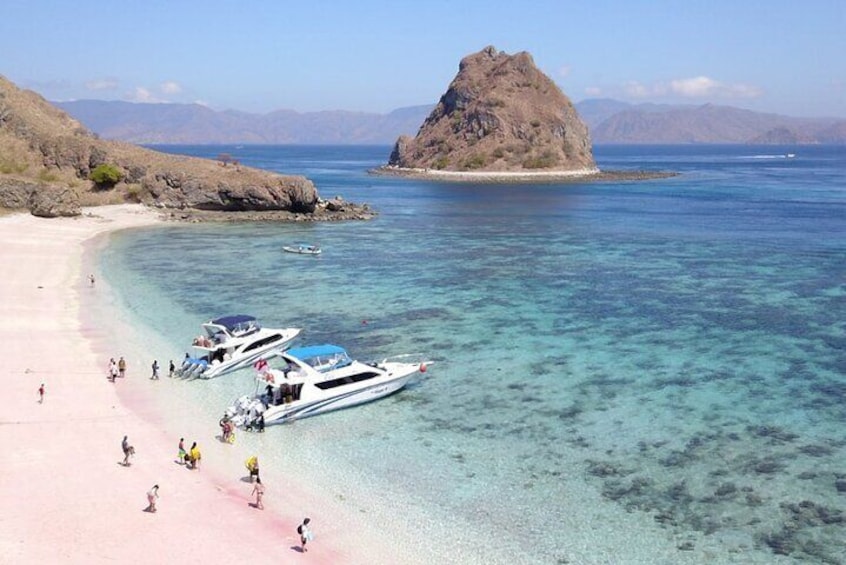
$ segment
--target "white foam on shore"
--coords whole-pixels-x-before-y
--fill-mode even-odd
[[[374,170],[378,174],[385,174],[424,179],[432,179],[461,182],[485,182],[502,183],[525,182],[548,182],[558,180],[570,180],[594,176],[602,172],[596,167],[554,171],[454,171],[420,168],[407,168],[391,166],[387,166]]]

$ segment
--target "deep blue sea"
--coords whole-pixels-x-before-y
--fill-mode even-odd
[[[373,176],[366,171],[387,161],[390,147],[162,146],[158,150],[212,158],[227,152],[245,165],[310,177],[322,195],[370,204],[380,215],[369,222],[171,225],[116,234],[101,257],[102,274],[118,289],[128,312],[174,348],[159,355],[180,358],[202,322],[222,314],[257,314],[266,325],[304,327],[301,344],[336,342],[363,360],[420,352],[436,363],[410,388],[376,403],[269,429],[261,438],[246,438],[266,463],[302,474],[337,499],[360,505],[370,520],[392,520],[418,538],[415,555],[457,563],[846,563],[846,146],[597,146],[594,154],[601,169],[675,170],[680,176],[649,181],[522,185],[452,184]],[[251,389],[252,375],[246,371],[211,381],[162,382],[213,428],[229,401]],[[322,246],[320,258],[284,254],[281,246],[302,240]]]

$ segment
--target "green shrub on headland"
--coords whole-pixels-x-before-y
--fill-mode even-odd
[[[115,166],[110,164],[101,164],[91,171],[89,178],[91,180],[97,185],[110,187],[115,185],[123,178],[123,174],[121,170]]]

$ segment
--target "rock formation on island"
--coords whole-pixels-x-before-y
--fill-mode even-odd
[[[276,212],[308,217],[299,219],[344,219],[372,216],[366,205],[360,206],[337,199],[327,202],[321,200],[313,183],[303,176],[288,176],[242,166],[229,159],[212,160],[166,154],[125,143],[101,140],[65,113],[51,105],[36,93],[20,89],[0,75],[0,208],[29,209],[33,214],[50,217],[79,215],[81,206],[132,202],[187,211],[251,212]]]
[[[458,73],[415,137],[401,136],[396,143],[385,171],[392,169],[465,172],[520,173],[558,173],[567,174],[596,172],[588,129],[579,117],[572,103],[553,81],[536,67],[531,56],[525,52],[509,55],[490,46],[461,60]]]

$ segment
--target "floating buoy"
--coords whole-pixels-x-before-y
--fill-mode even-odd
[[[419,370],[421,373],[425,373],[427,369],[427,368],[425,363],[421,363],[419,369]]]

